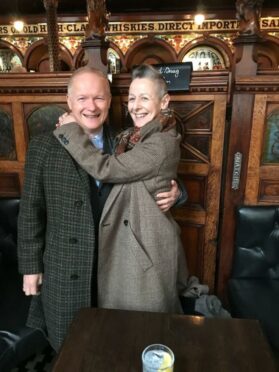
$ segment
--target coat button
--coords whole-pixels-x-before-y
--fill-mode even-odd
[[[58,136],[61,140],[64,136],[63,134],[59,134]]]
[[[106,227],[111,225],[112,224],[108,222],[104,222],[100,225],[103,227]]]
[[[76,274],[71,274],[70,279],[72,280],[76,280],[80,277]]]
[[[70,244],[76,244],[78,242],[77,238],[70,238],[69,241]]]
[[[77,200],[76,202],[75,200],[74,206],[79,208],[83,205],[83,201],[79,200]]]
[[[124,220],[124,225],[127,226],[128,224],[128,220]]]

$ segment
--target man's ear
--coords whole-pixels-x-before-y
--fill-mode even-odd
[[[170,99],[170,96],[167,92],[163,97],[161,101],[161,109],[166,109],[168,107]]]
[[[71,100],[69,96],[67,94],[67,104],[71,112],[72,109]]]

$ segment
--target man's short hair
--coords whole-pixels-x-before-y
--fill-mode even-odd
[[[72,86],[75,79],[80,75],[85,74],[83,73],[88,73],[96,75],[103,79],[107,82],[107,86],[109,94],[110,94],[110,83],[106,75],[100,70],[96,68],[87,66],[83,66],[85,67],[81,67],[74,71],[68,82],[67,88],[67,92],[68,96],[70,95]]]

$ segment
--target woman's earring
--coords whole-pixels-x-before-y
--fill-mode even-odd
[[[129,114],[128,107],[128,105],[124,103],[123,105],[124,107],[125,117],[127,118]]]
[[[171,116],[173,112],[170,108],[165,108],[167,109],[161,109],[160,113],[164,116],[166,117],[170,117]]]

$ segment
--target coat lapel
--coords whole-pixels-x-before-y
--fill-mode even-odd
[[[115,200],[121,191],[124,185],[122,184],[117,184],[119,185],[114,185],[114,186],[110,192],[110,193],[104,207],[100,221],[101,224],[103,220],[104,220],[109,212],[113,206]]]
[[[90,193],[90,186],[89,177],[87,173],[80,167],[76,164],[77,171],[81,180],[82,183],[86,190],[89,195]]]
[[[66,152],[67,154],[70,159],[71,163],[72,164],[80,179],[82,184],[84,187],[88,195],[90,195],[90,184],[89,177],[86,171],[83,170],[69,154],[66,150]]]
[[[104,140],[103,152],[106,154],[111,154],[113,153],[114,145],[114,140],[113,135],[110,128],[107,124],[104,124],[103,129],[103,142]],[[103,186],[103,183],[101,180],[98,187],[100,190]]]

